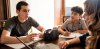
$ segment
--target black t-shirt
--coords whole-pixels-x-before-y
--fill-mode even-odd
[[[27,35],[29,30],[30,30],[31,26],[35,27],[35,28],[39,26],[39,25],[33,18],[29,17],[28,20],[27,20],[23,23],[22,23],[18,20],[18,16],[15,16],[11,18],[5,23],[5,25],[4,29],[10,32],[11,32],[10,36],[15,36],[13,35],[19,36],[23,36]]]

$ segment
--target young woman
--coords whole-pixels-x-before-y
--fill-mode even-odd
[[[85,34],[81,36],[74,39],[69,40],[67,41],[63,41],[58,44],[60,48],[64,48],[64,49],[69,45],[76,44],[80,44],[78,43],[86,45],[86,49],[100,49],[100,45],[99,47],[100,43],[100,0],[86,0],[84,3],[84,12],[85,12],[84,16],[83,16],[87,25],[89,32],[88,32]]]

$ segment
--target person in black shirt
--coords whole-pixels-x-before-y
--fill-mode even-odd
[[[17,3],[19,4],[16,5],[16,12],[18,15],[19,16],[15,16],[11,18],[7,21],[3,30],[1,38],[1,42],[2,44],[9,43],[19,43],[20,41],[15,37],[13,36],[15,35],[24,42],[29,42],[34,41],[34,38],[31,37],[37,36],[35,34],[37,33],[33,33],[28,35],[28,32],[31,27],[32,26],[39,30],[40,31],[42,32],[39,34],[39,37],[43,37],[43,33],[45,29],[41,26],[40,27],[39,23],[32,18],[27,15],[29,15],[29,11],[30,11],[28,3],[24,2],[25,1],[21,1]],[[19,37],[21,36],[25,36],[27,37]],[[26,36],[26,35],[27,35],[28,36]]]

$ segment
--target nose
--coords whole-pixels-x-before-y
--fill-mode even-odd
[[[27,10],[26,15],[29,15],[29,12]]]
[[[84,13],[83,18],[85,18],[85,14]]]

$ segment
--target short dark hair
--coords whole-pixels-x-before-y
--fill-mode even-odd
[[[16,8],[16,9],[20,11],[21,7],[21,6],[25,5],[23,6],[28,6],[28,3],[24,1],[21,1],[17,3]]]
[[[72,11],[79,13],[79,15],[82,15],[83,13],[83,9],[82,8],[78,6],[75,6],[71,8],[71,12]]]

